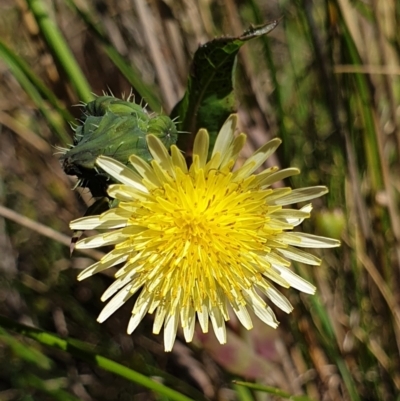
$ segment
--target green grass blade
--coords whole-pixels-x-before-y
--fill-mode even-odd
[[[12,352],[19,358],[31,364],[35,365],[41,369],[49,370],[52,365],[52,361],[46,356],[38,350],[32,347],[21,342],[16,338],[0,327],[0,342],[6,345],[11,348]]]
[[[64,119],[66,121],[70,122],[74,121],[74,117],[70,114],[60,102],[58,98],[54,94],[33,71],[26,62],[10,49],[0,40],[0,59],[2,59],[8,64],[12,63],[15,67],[19,69],[36,88],[43,98],[45,98],[57,111]]]
[[[383,183],[378,146],[373,113],[373,109],[374,101],[368,85],[366,74],[354,73],[353,76],[355,83],[356,89],[354,92],[358,98],[358,107],[363,120],[366,136],[365,140],[366,152],[366,160],[374,190],[376,191],[382,188]],[[344,18],[341,18],[341,28],[343,31],[344,44],[346,45],[347,55],[351,64],[358,65],[362,65],[362,61],[352,37],[345,23]]]
[[[251,391],[248,387],[242,385],[236,384],[238,383],[233,383],[233,387],[236,393],[238,401],[254,401],[254,398]]]
[[[174,401],[191,401],[192,399],[172,389],[152,380],[148,377],[120,364],[98,354],[89,349],[87,345],[71,339],[63,339],[54,334],[20,324],[0,315],[0,325],[10,330],[16,331],[18,333],[24,335],[37,341],[42,344],[65,351],[74,356],[91,364],[128,380],[134,382],[155,392],[165,396]]]
[[[65,116],[59,114],[59,119],[57,116],[49,107],[47,103],[43,98],[36,84],[38,82],[32,82],[29,75],[25,73],[24,69],[21,69],[20,64],[15,58],[13,54],[3,50],[6,48],[0,46],[0,56],[2,56],[4,61],[8,64],[10,70],[15,78],[28,95],[45,118],[53,132],[55,133],[63,144],[71,143],[71,140],[65,129],[63,121]]]
[[[320,328],[321,339],[324,344],[324,349],[335,362],[346,386],[347,390],[352,401],[361,401],[360,397],[357,391],[356,385],[353,379],[352,375],[342,357],[339,349],[338,349],[334,330],[329,316],[318,295],[314,295],[308,300],[312,306],[313,310],[312,316],[316,315],[318,322],[320,323]]]
[[[284,399],[288,399],[294,401],[314,401],[307,396],[300,395],[302,396],[294,396],[280,389],[274,387],[262,385],[254,383],[245,382],[239,381],[234,381],[235,384],[239,386],[244,386],[250,389],[251,389],[262,392],[280,397]]]
[[[50,380],[46,381],[33,374],[25,372],[23,376],[18,377],[18,384],[24,387],[33,388],[51,397],[52,400],[57,401],[82,401],[81,399],[74,396],[66,391],[59,388],[52,388],[54,384],[52,382],[54,381]]]
[[[75,89],[81,101],[88,102],[93,99],[93,97],[90,86],[86,79],[77,62],[60,31],[54,22],[49,16],[45,3],[40,0],[26,0],[28,5],[34,16],[42,34],[57,63],[61,66]]]

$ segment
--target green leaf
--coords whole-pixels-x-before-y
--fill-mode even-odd
[[[235,101],[233,79],[235,68],[236,57],[241,46],[247,41],[269,33],[277,26],[278,21],[276,20],[260,26],[251,28],[238,37],[225,37],[217,38],[199,47],[194,56],[187,84],[187,88],[184,96],[171,112],[171,118],[178,118],[177,126],[179,131],[187,132],[191,135],[181,134],[178,140],[178,147],[190,156],[195,134],[199,128],[207,128],[210,135],[212,149],[217,134],[220,128],[229,115],[235,111]]]

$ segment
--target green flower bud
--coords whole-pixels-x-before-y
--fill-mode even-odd
[[[135,154],[146,160],[151,161],[151,155],[148,149],[145,137],[150,133],[156,135],[168,149],[177,139],[177,131],[174,122],[167,116],[159,116],[149,113],[139,105],[126,100],[117,99],[111,96],[102,96],[84,106],[81,121],[82,125],[76,126],[73,147],[65,151],[61,159],[65,173],[69,175],[76,175],[79,180],[77,185],[89,188],[93,196],[106,196],[106,190],[112,179],[106,174],[99,171],[95,166],[95,162],[98,156],[103,155],[110,156],[124,164],[128,163],[129,156]]]

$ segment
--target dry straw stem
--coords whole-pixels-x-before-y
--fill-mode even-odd
[[[160,88],[163,95],[164,104],[166,105],[166,111],[168,114],[179,99],[174,93],[174,89],[171,83],[168,70],[165,69],[164,63],[162,58],[161,43],[158,42],[154,34],[155,28],[154,24],[157,23],[152,16],[151,12],[146,3],[141,0],[134,0],[134,5],[137,10],[143,33],[144,38],[154,67],[158,76]]]
[[[333,68],[333,72],[339,74],[347,73],[351,74],[358,73],[374,75],[400,75],[400,68],[396,66],[392,66],[370,65],[351,65],[335,65]]]
[[[396,339],[400,350],[400,309],[396,300],[391,291],[389,287],[382,277],[378,270],[370,258],[363,251],[359,250],[357,255],[358,259],[365,268],[378,288],[383,297],[387,303],[392,314],[396,325]]]
[[[0,124],[10,129],[28,143],[34,148],[41,153],[45,155],[51,155],[52,151],[51,147],[45,140],[41,138],[37,135],[31,130],[14,118],[8,114],[4,112],[0,111]]]
[[[35,221],[24,216],[10,209],[0,205],[0,215],[7,219],[11,220],[20,225],[28,228],[33,231],[37,232],[39,234],[54,240],[70,248],[71,238],[53,229]],[[93,250],[82,250],[80,252],[96,260],[100,260],[104,254],[101,252]]]

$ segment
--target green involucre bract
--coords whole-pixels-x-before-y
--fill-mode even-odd
[[[126,165],[130,155],[135,154],[148,161],[152,158],[147,146],[145,136],[150,133],[158,137],[168,149],[177,139],[177,131],[174,123],[168,116],[151,114],[143,107],[128,100],[119,99],[112,96],[102,96],[85,105],[81,119],[81,125],[76,126],[74,141],[72,147],[64,152],[61,159],[65,173],[69,175],[75,175],[79,178],[78,185],[89,188],[93,196],[106,196],[106,190],[111,178],[106,174],[95,169],[95,162],[98,156],[103,155],[112,157]]]

